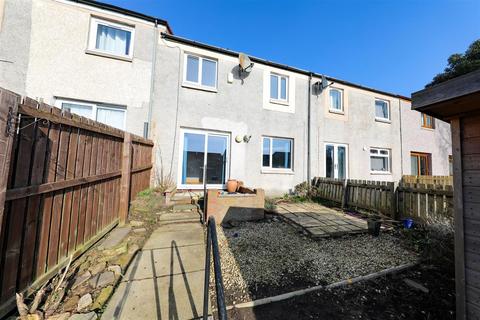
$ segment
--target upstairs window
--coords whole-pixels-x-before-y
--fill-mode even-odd
[[[288,102],[288,77],[286,76],[276,74],[272,73],[270,76],[270,96],[271,100],[276,101],[284,102],[284,103]]]
[[[208,89],[216,89],[217,83],[217,61],[215,60],[202,57],[190,54],[185,54],[185,62],[184,83]]]
[[[92,18],[91,22],[89,44],[88,50],[124,58],[132,58],[134,32],[134,28],[129,26],[124,25],[108,21]]]
[[[376,173],[389,173],[390,171],[390,149],[370,148],[370,154],[371,172]]]
[[[125,131],[126,110],[124,107],[112,105],[101,104],[90,102],[79,101],[73,100],[57,100],[56,106],[63,110],[67,110],[71,113],[91,119],[105,124]]]
[[[330,111],[339,112],[343,112],[344,108],[343,107],[343,90],[338,89],[334,88],[331,88],[329,94],[330,92]]]
[[[435,127],[434,119],[433,117],[428,115],[424,113],[421,113],[421,125],[423,128],[434,129]]]
[[[388,101],[377,99],[375,101],[375,116],[377,120],[384,121],[390,121],[390,110]]]

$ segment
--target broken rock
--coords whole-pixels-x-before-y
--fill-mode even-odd
[[[68,320],[70,316],[70,314],[69,312],[65,312],[65,313],[58,314],[48,317],[47,320]]]
[[[139,229],[134,229],[133,232],[138,234],[143,233],[147,232],[146,231],[146,229],[144,228],[137,228]]]
[[[101,263],[97,263],[90,268],[90,271],[92,275],[95,275],[103,271],[106,267],[106,263],[104,262],[99,262]]]
[[[76,309],[80,298],[78,295],[75,295],[70,298],[67,299],[63,304],[63,310],[66,311],[72,311]]]
[[[88,313],[81,313],[72,315],[68,320],[94,320],[98,319],[96,314],[95,312],[92,312]]]
[[[74,284],[72,285],[72,289],[74,289],[82,284],[89,279],[90,279],[91,275],[92,274],[88,271],[87,271],[80,276],[76,278]]]
[[[425,293],[429,293],[429,290],[424,286],[417,282],[407,278],[408,279],[404,279],[404,282],[409,286],[414,289],[421,291]]]
[[[89,305],[90,306],[93,302],[91,294],[86,294],[80,298],[78,302],[77,309],[79,311],[86,309]]]
[[[89,282],[92,287],[95,288],[101,288],[111,284],[115,281],[115,277],[113,272],[109,271],[106,271],[91,278]]]
[[[117,276],[121,276],[122,272],[121,267],[118,265],[112,265],[107,268],[108,270],[114,272],[115,275]]]
[[[132,220],[131,222],[130,220],[130,225],[133,227],[138,227],[143,226],[144,222],[140,221]]]

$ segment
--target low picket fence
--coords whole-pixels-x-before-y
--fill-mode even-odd
[[[403,178],[399,183],[364,180],[340,179],[336,179],[317,177],[312,180],[312,195],[319,198],[332,201],[339,204],[344,208],[349,208],[362,209],[377,213],[396,219],[412,218],[419,222],[423,222],[451,220],[453,217],[453,187],[447,183],[448,179],[437,178],[438,184],[406,183]]]

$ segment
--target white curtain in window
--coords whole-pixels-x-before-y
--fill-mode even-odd
[[[129,51],[131,32],[104,25],[98,24],[97,31],[96,45],[96,49],[108,52],[119,55],[129,55]]]
[[[124,129],[125,110],[121,109],[114,109],[98,107],[97,110],[97,121],[101,122],[119,129],[124,130],[125,128]]]

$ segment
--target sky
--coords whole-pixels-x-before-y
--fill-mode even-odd
[[[438,73],[442,72],[447,64],[447,58],[454,53],[463,53],[474,40],[480,39],[480,0],[289,0],[222,0],[185,1],[181,0],[100,0],[105,2],[167,20],[172,28],[175,35],[216,46],[243,52],[253,56],[307,70],[385,91],[408,96],[413,92],[420,90]]]

